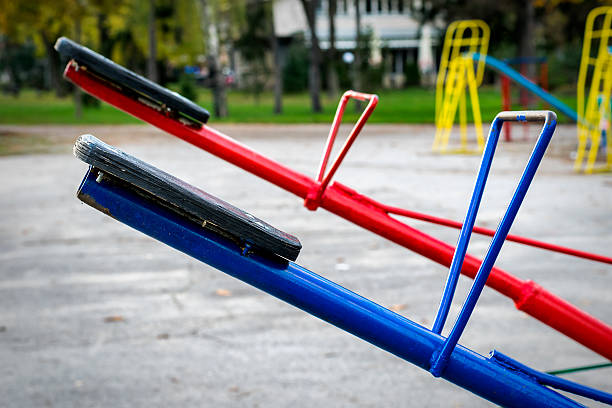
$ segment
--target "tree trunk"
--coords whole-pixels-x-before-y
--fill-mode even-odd
[[[99,52],[104,56],[108,58],[112,58],[112,50],[116,39],[110,37],[110,31],[108,25],[107,16],[104,12],[97,13],[97,24],[98,36]]]
[[[279,47],[278,40],[275,34],[274,25],[274,19],[273,4],[270,3],[268,16],[269,22],[269,26],[270,44],[272,51],[274,61],[273,65],[274,89],[274,114],[282,114],[283,107],[282,104],[283,82],[282,73],[283,75],[283,65]]]
[[[355,0],[354,5],[355,3],[355,46],[354,71],[354,90],[361,91],[361,29],[361,23],[360,0]],[[361,112],[361,104],[359,101],[355,101],[355,108],[356,112]]]
[[[7,72],[9,76],[8,92],[10,92],[14,97],[18,97],[21,89],[21,81],[19,75],[19,67],[18,67],[14,57],[17,46],[5,36],[0,36],[0,49],[4,49],[5,53],[4,55]]]
[[[83,100],[82,96],[83,96],[81,89],[75,85],[74,90],[75,117],[75,119],[82,119]],[[75,20],[75,41],[80,44],[81,41],[81,17],[76,17]]]
[[[533,2],[532,0],[525,0],[523,11],[524,15],[524,24],[521,31],[520,48],[520,57],[534,57],[536,53],[535,38],[534,31],[535,33],[535,14]],[[532,64],[528,65],[532,67]]]
[[[59,55],[54,48],[55,36],[49,36],[45,31],[40,31],[40,35],[46,51],[49,67],[48,65],[51,89],[54,89],[57,97],[65,97],[68,91],[67,88],[63,83],[62,74]]]
[[[157,64],[157,47],[156,28],[155,5],[155,0],[149,0],[148,30],[148,35],[149,53],[147,61],[147,72],[148,78],[152,81],[157,83],[159,79],[158,75]]]
[[[212,12],[210,3],[205,0],[200,0],[201,8],[201,24],[203,33],[206,38],[207,46],[207,63],[209,71],[209,76],[213,94],[213,109],[215,116],[220,118],[228,116],[228,111],[227,100],[225,90],[225,86],[222,73],[220,69],[218,58],[219,52],[219,41],[216,26],[212,21]]]
[[[306,16],[309,28],[311,39],[309,74],[309,89],[311,100],[311,107],[313,112],[316,113],[322,112],[322,107],[320,99],[321,81],[320,65],[321,59],[321,53],[316,32],[315,1],[313,0],[301,0]]]
[[[520,46],[520,57],[535,57],[536,52],[535,39],[535,12],[532,0],[525,0],[523,10],[524,16],[523,20],[524,24],[521,31]],[[528,77],[536,81],[536,64],[526,63],[524,72],[521,72]],[[521,104],[527,105],[529,100],[529,93],[523,88],[520,89],[520,96]]]
[[[337,97],[339,89],[337,66],[337,52],[335,44],[335,19],[337,7],[337,0],[328,0],[328,10],[329,32],[328,64],[328,96],[332,99]]]

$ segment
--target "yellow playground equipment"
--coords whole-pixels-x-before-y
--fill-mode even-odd
[[[596,171],[612,171],[612,152],[609,146],[609,133],[611,114],[610,102],[612,83],[612,6],[594,8],[588,15],[586,23],[581,62],[577,88],[577,106],[579,119],[578,124],[578,147],[574,167],[575,171],[581,171],[586,154],[586,164],[584,170],[587,174]],[[594,168],[600,148],[605,151],[606,163],[604,167]]]
[[[482,82],[485,65],[482,57],[476,65],[472,58],[464,56],[468,53],[478,53],[485,58],[487,53],[490,33],[488,25],[483,20],[460,20],[451,23],[446,32],[436,84],[436,99],[435,112],[436,132],[432,149],[444,153],[463,153],[482,152],[484,141],[480,108],[477,89]],[[467,107],[466,88],[468,89],[472,110],[478,148],[476,151],[468,149],[467,130]],[[448,150],[449,140],[458,107],[459,109],[460,135],[460,149]]]

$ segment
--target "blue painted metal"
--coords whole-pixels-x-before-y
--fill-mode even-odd
[[[572,120],[578,122],[578,115],[576,111],[555,97],[538,86],[505,63],[488,55],[483,58],[486,65],[498,71],[529,91],[542,99],[558,110],[558,111]],[[484,57],[478,53],[472,53],[471,56],[475,61],[479,61]]]
[[[474,194],[472,195],[467,214],[460,232],[459,240],[454,253],[440,306],[437,313],[432,330],[434,332],[440,334],[446,321],[467,250],[470,238],[472,233],[485,184],[491,165],[494,152],[496,148],[501,127],[494,121],[491,127],[474,189]],[[432,370],[440,366],[434,364]],[[438,374],[434,371],[434,375]]]
[[[544,385],[548,385],[557,389],[562,390],[611,405],[612,405],[612,395],[608,393],[578,384],[556,376],[535,370],[509,357],[498,351],[495,350],[491,352],[490,358],[512,369],[518,370],[533,378],[539,383]]]
[[[443,337],[294,263],[266,258],[256,253],[246,252],[236,243],[204,229],[199,225],[182,217],[162,206],[150,201],[122,186],[108,181],[90,169],[80,187],[80,197],[88,203],[116,219],[197,259],[297,307],[424,369],[429,369],[431,357],[444,343]],[[451,354],[447,365],[441,377],[501,406],[510,407],[581,407],[583,406],[536,382],[530,377],[493,359],[482,356],[458,344]]]
[[[441,375],[468,321],[515,218],[537,169],[544,155],[556,127],[556,115],[550,111],[526,111],[524,112],[502,112],[496,116],[491,126],[468,211],[460,233],[460,237],[454,254],[442,299],[435,321],[433,331],[440,334],[446,320],[474,225],[503,123],[507,121],[538,121],[544,124],[534,149],[503,218],[496,231],[486,255],[479,269],[471,289],[452,330],[439,352],[434,354],[430,371],[436,377]]]

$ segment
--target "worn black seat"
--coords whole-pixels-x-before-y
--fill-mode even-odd
[[[151,100],[165,109],[169,109],[204,125],[208,120],[210,115],[208,111],[188,99],[153,82],[115,63],[107,58],[65,37],[61,37],[56,41],[55,49],[64,57],[75,61],[90,71],[123,88],[128,88],[139,95]]]
[[[277,229],[248,213],[181,180],[111,146],[90,135],[82,135],[77,140],[74,147],[74,154],[80,159],[101,171],[102,177],[107,177],[116,182],[126,184],[131,188],[210,230],[240,241],[251,246],[253,250],[260,250],[277,255],[290,260],[296,260],[302,245],[297,238]],[[85,202],[87,197],[79,197]]]

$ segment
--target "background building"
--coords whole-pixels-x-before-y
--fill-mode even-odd
[[[419,43],[423,29],[418,20],[411,15],[406,0],[360,0],[361,24],[361,34],[371,33],[371,45],[372,51],[369,63],[374,64],[384,63],[385,70],[384,83],[387,87],[400,87],[404,85],[407,65],[416,67],[419,53]],[[301,2],[297,0],[279,0],[274,2],[274,25],[275,35],[281,40],[281,44],[288,44],[294,36],[301,34],[309,38],[307,22]],[[338,0],[336,19],[336,48],[341,52],[354,50],[356,46],[356,25],[354,0]],[[328,0],[319,0],[316,15],[316,30],[322,51],[329,48],[329,33]],[[434,47],[438,44],[435,39],[429,43]]]

